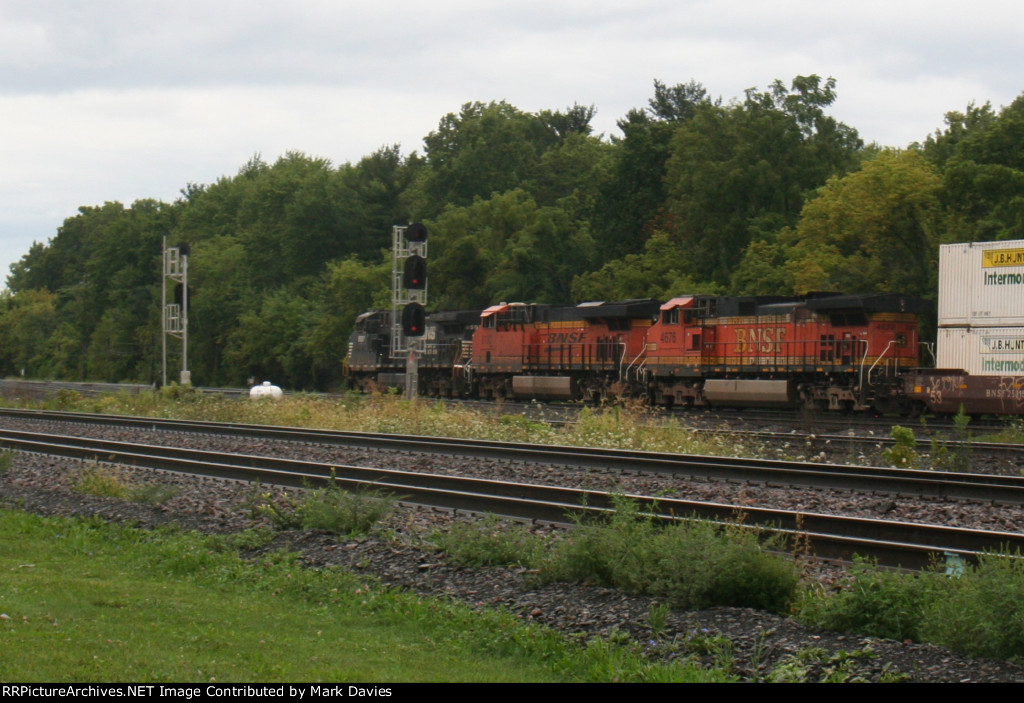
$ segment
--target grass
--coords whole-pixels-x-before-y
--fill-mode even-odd
[[[616,448],[713,455],[757,455],[762,450],[735,436],[706,434],[685,426],[675,419],[665,418],[643,408],[581,409],[576,422],[557,427],[516,415],[502,414],[499,403],[489,412],[422,399],[408,401],[392,395],[352,395],[331,399],[294,393],[277,402],[256,402],[226,398],[218,395],[168,388],[163,390],[132,395],[126,393],[89,398],[64,394],[45,403],[48,408],[112,414],[388,433],[443,436],[516,442]]]
[[[172,486],[156,483],[139,483],[128,478],[125,473],[114,466],[101,466],[95,463],[86,464],[74,485],[74,489],[82,493],[116,498],[153,505],[160,505],[174,498],[179,490]]]
[[[252,535],[213,538],[164,530],[148,532],[81,519],[41,518],[15,511],[0,511],[0,574],[0,632],[5,646],[0,680],[30,682],[142,681],[146,682],[411,681],[716,681],[728,679],[724,672],[704,670],[687,660],[664,664],[647,659],[635,647],[598,639],[586,646],[501,612],[474,612],[463,606],[392,591],[345,571],[302,569],[292,555],[277,552],[251,564],[240,558],[236,548],[251,541]]]

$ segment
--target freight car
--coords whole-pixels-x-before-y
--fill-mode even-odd
[[[936,413],[956,413],[961,409],[970,414],[1024,414],[1024,240],[949,244],[940,247],[938,326],[936,345],[936,369],[921,370],[905,375],[904,395],[911,403]]]
[[[591,401],[640,396],[662,405],[780,406],[840,410],[906,410],[901,372],[919,365],[918,316],[929,304],[911,297],[891,294],[854,296],[821,294],[803,297],[769,297],[685,296],[662,303],[651,299],[584,303],[576,306],[503,303],[479,312],[436,313],[427,317],[425,350],[419,361],[421,392],[432,395],[493,398],[570,399]],[[349,345],[348,370],[351,386],[363,388],[404,385],[404,360],[390,358],[390,312],[369,312],[359,317]]]

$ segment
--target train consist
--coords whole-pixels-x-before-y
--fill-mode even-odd
[[[904,390],[906,372],[919,366],[918,315],[930,308],[930,303],[899,294],[861,295],[821,294],[803,297],[734,297],[698,295],[675,298],[664,303],[650,299],[585,303],[574,306],[504,303],[479,311],[438,312],[427,317],[423,349],[418,358],[420,393],[432,396],[596,401],[630,397],[644,398],[655,404],[695,406],[780,406],[827,410],[911,411],[913,407]],[[350,341],[346,364],[350,386],[365,389],[405,386],[404,358],[391,358],[391,312],[375,311],[360,315]]]
[[[865,410],[906,413],[1024,414],[1024,240],[942,245],[940,252],[938,326],[934,353],[921,360],[918,316],[932,308],[929,302],[897,294],[861,295],[816,294],[803,297],[731,297],[698,295],[681,297],[662,303],[652,300],[586,303],[575,306],[500,304],[484,310],[435,313],[427,318],[425,351],[419,361],[422,393],[450,397],[599,400],[638,396],[656,404],[698,406],[784,406],[823,410]],[[360,317],[350,341],[348,364],[350,385],[363,388],[404,386],[404,359],[390,359],[390,312],[369,312]]]

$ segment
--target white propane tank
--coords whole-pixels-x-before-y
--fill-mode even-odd
[[[264,381],[261,385],[253,386],[250,391],[249,395],[250,399],[260,399],[267,398],[275,400],[280,400],[283,396],[283,392],[280,387],[273,385],[268,381]]]

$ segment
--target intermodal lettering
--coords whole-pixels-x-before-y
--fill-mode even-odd
[[[998,250],[987,250],[982,252],[982,264],[983,268],[987,268],[1009,266],[1019,266],[1024,265],[1024,249],[1002,249]]]
[[[984,372],[1007,373],[1017,373],[1024,372],[1024,361],[1016,360],[1003,360],[985,359],[982,363],[982,369]]]
[[[1024,337],[1003,337],[990,336],[982,338],[983,353],[1015,353],[1024,352]]]
[[[1024,281],[1024,274],[1018,273],[999,274],[995,273],[984,273],[984,285],[1021,285]]]

